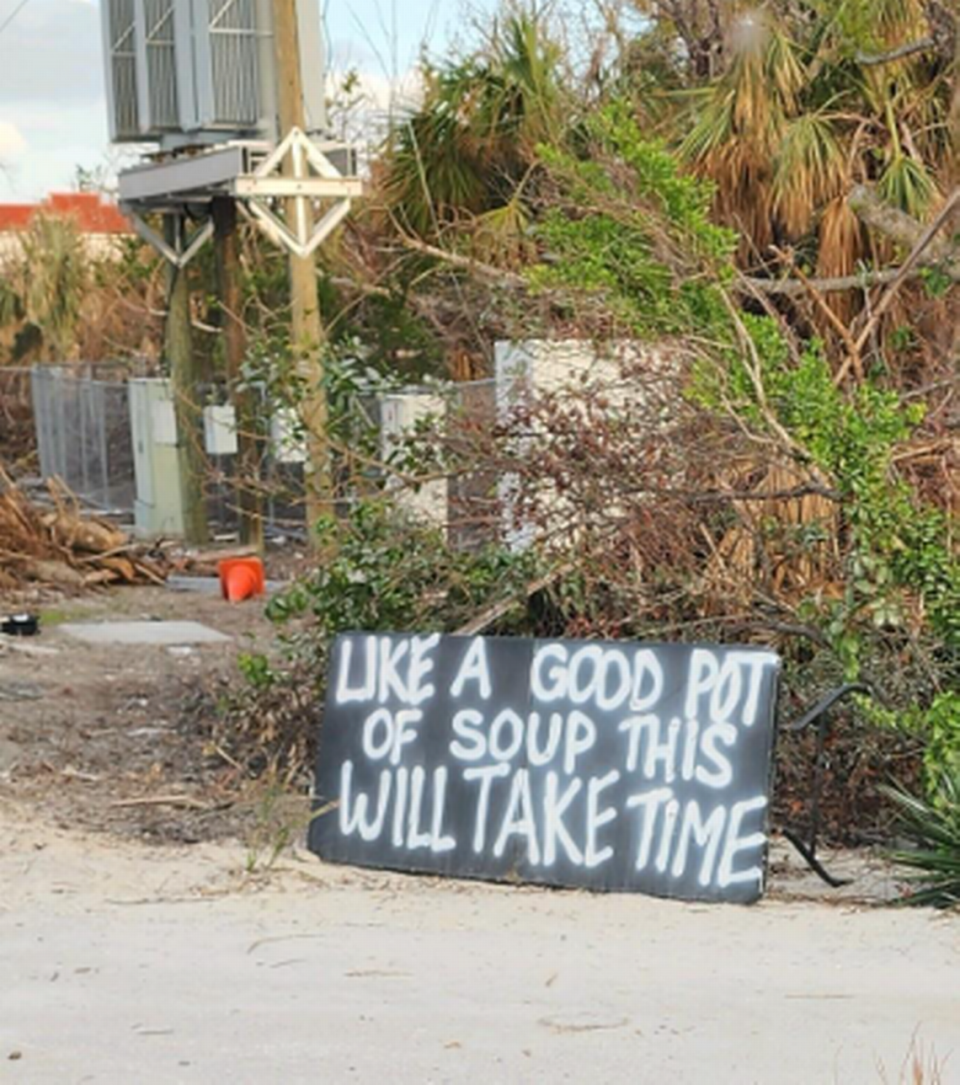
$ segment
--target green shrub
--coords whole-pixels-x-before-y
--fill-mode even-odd
[[[960,771],[942,773],[935,797],[931,799],[920,798],[897,789],[887,789],[887,794],[894,800],[901,814],[902,830],[911,846],[891,853],[895,862],[911,871],[907,879],[908,889],[901,902],[912,905],[951,908],[960,905]]]
[[[516,554],[494,545],[473,552],[456,550],[447,543],[441,531],[407,519],[385,500],[359,501],[348,521],[327,517],[318,524],[319,550],[313,571],[269,604],[268,617],[281,624],[300,617],[309,619],[300,636],[318,648],[337,633],[349,631],[452,632],[488,604],[515,597],[518,604],[513,619],[523,619],[526,583],[535,575],[536,561],[531,554]],[[500,631],[510,631],[512,618],[508,613],[500,623]]]

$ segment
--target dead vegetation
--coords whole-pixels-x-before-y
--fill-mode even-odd
[[[31,500],[0,467],[0,589],[13,589],[29,581],[64,589],[81,589],[110,584],[163,584],[167,574],[165,561],[147,547],[130,539],[126,533],[104,520],[84,514],[76,498],[56,479],[48,483],[49,507],[43,507]]]

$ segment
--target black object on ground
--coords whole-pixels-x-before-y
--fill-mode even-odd
[[[30,614],[18,614],[16,615],[0,617],[0,632],[6,635],[13,636],[30,637],[38,635],[40,630],[40,620],[38,616]]]

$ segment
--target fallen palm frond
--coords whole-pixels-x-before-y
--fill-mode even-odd
[[[78,503],[60,483],[53,481],[48,485],[53,508],[39,508],[0,468],[0,587],[11,588],[21,583],[31,581],[55,586],[81,588],[104,584],[163,583],[167,574],[165,568],[147,556],[147,548],[131,540],[124,532],[108,522],[82,513]]]

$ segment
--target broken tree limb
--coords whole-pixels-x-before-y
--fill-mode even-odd
[[[798,274],[778,279],[769,279],[741,275],[734,287],[740,292],[759,292],[769,297],[800,297],[814,290],[822,295],[896,284],[898,289],[905,282],[917,277],[924,268],[933,266],[954,282],[960,282],[960,247],[934,239],[920,250],[915,260],[895,268],[864,270],[851,275],[816,278]],[[858,185],[851,192],[847,201],[863,224],[902,247],[913,250],[924,235],[926,227],[912,217],[882,201],[871,186]]]
[[[884,202],[878,195],[872,186],[862,184],[854,187],[847,198],[848,205],[864,224],[895,243],[909,249],[913,247],[923,230],[922,225],[910,215]]]
[[[572,570],[573,565],[565,564],[545,576],[527,584],[523,591],[515,593],[485,609],[468,622],[456,630],[454,636],[475,636],[490,628],[493,624],[508,614],[518,603],[525,602],[540,592],[551,586]]]
[[[824,294],[835,293],[892,283],[901,274],[902,268],[865,270],[845,276],[800,279],[792,277],[780,279],[767,279],[751,276],[740,276],[736,287],[739,292],[758,291],[768,296],[796,297],[808,293],[810,287]],[[904,213],[883,203],[869,186],[861,185],[852,190],[848,202],[863,223],[904,247],[911,248],[923,232],[924,226]],[[524,276],[429,244],[402,233],[400,239],[405,248],[448,264],[457,269],[474,274],[485,279],[524,289],[529,285]],[[946,256],[950,259],[942,270],[952,279],[960,282],[960,253],[945,246],[934,246],[916,268],[909,272],[910,277],[917,275],[921,267],[941,263]]]
[[[206,812],[212,811],[213,807],[192,797],[183,795],[166,795],[114,801],[109,804],[110,808],[119,809],[128,809],[140,807],[163,806],[170,806],[198,810]]]
[[[904,44],[883,53],[872,55],[860,51],[855,55],[855,59],[858,64],[868,67],[884,65],[933,49],[938,43],[932,35]]]
[[[852,189],[847,199],[848,204],[863,224],[907,250],[913,250],[924,236],[928,227],[904,212],[884,202],[873,187],[868,185],[858,185]],[[943,241],[931,239],[921,250],[921,257],[916,266],[942,265],[943,271],[952,278],[960,279],[960,248]]]
[[[943,254],[952,254],[951,263],[956,266],[955,248],[936,242],[937,235],[949,220],[960,200],[960,188],[954,189],[931,222],[925,227],[898,210],[882,204],[873,192],[864,185],[855,190],[858,205],[854,204],[854,194],[850,196],[851,206],[861,215],[857,207],[863,208],[865,213],[887,222],[903,236],[908,233],[913,236],[911,250],[906,260],[900,267],[877,304],[871,311],[868,319],[834,378],[835,385],[839,387],[851,371],[859,366],[862,352],[903,285],[914,270],[923,264],[925,256],[938,249],[943,260]]]
[[[835,384],[839,387],[852,369],[858,367],[862,352],[903,285],[914,271],[922,265],[931,254],[939,253],[939,261],[957,267],[956,248],[937,241],[937,236],[950,218],[960,201],[960,188],[955,188],[945,201],[933,220],[925,227],[903,212],[882,203],[873,191],[866,186],[858,186],[849,198],[850,205],[862,219],[882,231],[881,222],[901,238],[912,237],[911,250],[870,315],[834,379]]]
[[[956,188],[946,200],[936,216],[917,238],[907,259],[900,269],[898,275],[884,293],[855,343],[855,355],[858,356],[868,341],[911,270],[918,265],[924,254],[934,242],[937,235],[947,222],[960,201],[960,188]],[[855,360],[853,354],[849,360],[851,367]],[[840,384],[840,373],[836,381]]]
[[[126,534],[113,526],[92,518],[85,518],[63,511],[42,516],[42,521],[56,543],[67,550],[94,555],[113,553],[129,545]]]
[[[442,249],[404,234],[400,234],[400,239],[403,245],[410,250],[447,263],[456,268],[490,280],[524,288],[528,286],[527,280],[522,275],[487,264],[478,260]]]
[[[859,374],[861,366],[860,352],[848,328],[826,302],[824,295],[795,263],[792,252],[784,252],[774,247],[772,251],[781,261],[792,266],[794,273],[806,289],[809,295],[823,316],[842,340],[853,362],[854,368]]]
[[[799,278],[767,279],[743,276],[738,281],[741,291],[745,289],[758,291],[770,297],[794,297],[806,294],[810,287],[823,294],[836,293],[856,289],[863,289],[892,282],[899,275],[900,268],[872,270],[846,276],[818,278],[808,278],[804,281]],[[919,274],[917,269],[912,275]]]
[[[107,583],[165,583],[166,563],[150,560],[148,547],[128,538],[127,534],[108,522],[82,513],[76,500],[62,485],[51,485],[50,494],[56,508],[52,510],[35,505],[0,467],[0,577],[9,588],[27,580],[60,587],[81,588]]]

